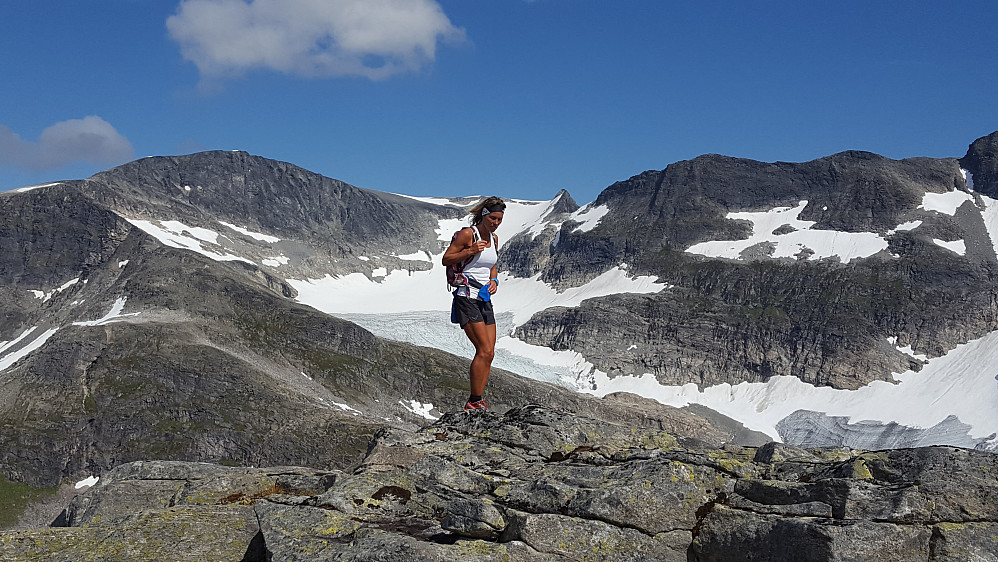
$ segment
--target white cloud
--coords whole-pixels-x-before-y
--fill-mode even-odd
[[[38,142],[24,140],[8,127],[0,124],[0,164],[17,166],[37,170],[47,170],[56,169],[70,163],[82,161],[99,164],[118,164],[134,158],[134,150],[132,144],[111,125],[98,116],[88,116],[82,119],[73,119],[56,123],[43,131]]]
[[[453,26],[435,0],[182,0],[175,15],[168,18],[166,24],[171,37],[179,43],[183,56],[196,64],[203,77],[214,78],[236,76],[249,69],[264,68],[288,74],[307,76],[360,76],[376,79],[419,69],[434,60],[438,40],[463,40],[465,31]]]

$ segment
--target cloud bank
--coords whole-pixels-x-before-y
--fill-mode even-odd
[[[237,76],[250,69],[263,68],[293,75],[316,77],[353,76],[381,79],[400,73],[419,70],[434,60],[438,41],[459,41],[464,39],[464,31],[453,26],[438,4],[431,0],[182,0],[175,15],[169,17],[166,23],[170,35],[180,46],[183,57],[197,66],[203,78],[220,78]]]
[[[88,116],[82,119],[73,119],[56,123],[43,131],[38,142],[27,141],[22,139],[8,127],[0,124],[0,165],[10,165],[39,171],[56,169],[71,163],[81,161],[104,165],[109,164],[118,164],[134,158],[134,149],[131,143],[110,124],[98,116]]]

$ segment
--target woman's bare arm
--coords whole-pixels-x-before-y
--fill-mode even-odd
[[[472,231],[466,228],[461,230],[444,253],[442,259],[442,265],[447,266],[459,263],[469,258],[482,251],[485,247],[486,242],[479,240],[476,244]]]

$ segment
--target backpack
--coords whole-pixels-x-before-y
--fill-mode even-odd
[[[469,277],[463,273],[464,268],[475,258],[475,254],[463,261],[455,264],[446,266],[447,287],[448,291],[465,286],[469,286],[480,289],[482,285],[474,279]],[[455,232],[452,236],[451,243],[453,243],[460,232],[466,228],[471,228],[473,232],[473,243],[477,243],[480,239],[479,230],[474,227],[465,227]],[[497,238],[493,232],[493,245],[498,255]]]

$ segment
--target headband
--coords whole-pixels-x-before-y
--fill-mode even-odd
[[[488,207],[484,207],[482,210],[481,215],[484,216],[491,213],[496,212],[503,212],[507,206],[503,203],[498,203]]]

